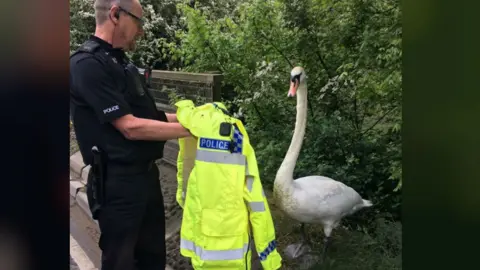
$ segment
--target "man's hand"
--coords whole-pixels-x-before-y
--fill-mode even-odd
[[[196,138],[194,139],[199,139],[194,135],[192,134],[190,130],[187,129],[187,130],[191,137]]]
[[[176,114],[165,113],[168,121],[169,122],[171,123],[178,122],[178,120]]]
[[[170,123],[179,123],[177,117],[175,113],[165,113],[168,121]],[[194,136],[190,131],[190,130],[187,129],[188,132],[190,136],[195,138],[196,139],[198,138]]]

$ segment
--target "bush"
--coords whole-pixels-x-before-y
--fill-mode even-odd
[[[224,74],[224,87],[232,90],[223,95],[228,106],[236,112],[242,112],[256,151],[264,184],[271,188],[276,173],[290,142],[295,121],[295,101],[286,99],[290,69],[295,65],[302,65],[307,72],[309,92],[308,124],[303,146],[296,168],[295,177],[310,175],[324,175],[346,183],[375,203],[375,207],[356,216],[355,222],[370,220],[375,216],[400,221],[401,187],[401,113],[402,92],[401,83],[401,45],[402,37],[400,1],[362,0],[312,0],[296,1],[274,0],[225,0],[220,3],[204,0],[196,1],[195,8],[190,7],[193,1],[173,0],[165,1],[145,0],[145,37],[137,43],[140,49],[130,55],[138,66],[154,65],[158,68],[199,72],[218,70]],[[73,50],[94,31],[93,0],[71,0],[71,50]]]
[[[271,186],[278,168],[290,143],[295,121],[295,101],[286,99],[290,69],[295,65],[302,65],[307,72],[309,92],[309,113],[308,125],[302,151],[296,167],[295,177],[318,174],[334,178],[351,186],[363,196],[370,199],[376,204],[374,215],[385,212],[395,219],[400,219],[400,191],[394,191],[401,179],[401,15],[398,1],[322,1],[318,0],[294,1],[273,0],[269,1],[251,0],[238,5],[235,11],[221,18],[212,16],[207,12],[184,5],[179,5],[179,10],[183,11],[186,30],[177,32],[182,45],[170,50],[172,54],[183,60],[184,70],[198,72],[206,70],[219,70],[225,75],[224,84],[234,86],[235,98],[230,102],[243,111],[249,132],[258,155],[263,181]]]

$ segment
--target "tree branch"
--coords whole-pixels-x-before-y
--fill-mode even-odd
[[[289,60],[285,54],[277,47],[274,44],[267,36],[263,31],[264,30],[259,30],[260,36],[264,39],[285,59],[292,69],[294,67],[293,63]],[[256,29],[257,31],[258,29],[258,25],[255,19],[252,19],[253,23]],[[270,22],[270,26],[273,27],[271,24],[271,21],[268,22]],[[271,30],[273,30],[272,28]]]
[[[311,114],[312,120],[315,120],[315,116],[312,103],[311,100],[309,103],[308,101],[308,106],[310,110]],[[308,98],[308,91],[307,93],[307,100]]]
[[[347,164],[347,158],[348,158],[346,153],[344,149],[345,145],[344,146],[344,147],[341,146],[338,140],[335,140],[335,142],[340,150],[341,150],[342,154],[343,155],[345,164]],[[336,128],[335,131],[338,137],[341,137],[338,128]]]
[[[207,46],[214,56],[219,67],[218,67],[222,73],[225,73],[225,68],[223,65],[219,60],[218,54],[215,53],[215,52],[208,41],[204,39],[204,42],[206,46]],[[263,116],[260,112],[255,102],[253,101],[252,100],[252,104],[254,108],[262,122],[264,126],[266,122],[264,117]],[[247,90],[247,88],[243,84],[241,81],[237,80],[237,82],[243,89]]]
[[[266,121],[263,117],[263,116],[260,112],[255,102],[252,101],[252,104],[259,117],[262,122],[262,124],[265,128],[266,122]]]
[[[294,66],[293,64],[279,48],[275,46],[271,40],[269,39],[263,31],[260,31],[260,33],[261,37],[265,39],[280,55],[287,61],[291,68],[295,67]]]
[[[367,132],[371,130],[377,125],[390,113],[395,109],[398,107],[395,106],[390,109],[376,121],[375,122],[374,124],[365,130],[361,133],[362,136],[367,133]]]
[[[354,115],[353,119],[355,128],[358,132],[359,128],[359,124],[358,113],[358,101],[356,91],[354,94],[354,103],[353,101],[354,109]]]
[[[384,16],[391,12],[393,10],[399,7],[396,5],[392,6],[394,7],[384,10],[377,9],[373,11],[373,14],[376,15],[382,15]]]
[[[315,53],[319,59],[320,62],[322,66],[325,70],[329,79],[330,79],[334,77],[334,73],[332,73],[326,64],[320,52],[316,50]],[[318,39],[317,42],[318,43]],[[316,44],[318,45],[320,44]]]
[[[314,35],[312,32],[312,30],[307,27],[306,29],[309,36],[315,36],[315,42],[317,46],[318,50],[315,50],[315,53],[319,59],[320,62],[322,66],[326,72],[329,79],[333,78],[335,75],[330,69],[327,65],[324,59],[320,50],[320,41],[318,40],[318,36]]]
[[[220,61],[218,55],[213,49],[208,41],[204,39],[205,40],[204,42],[205,46],[209,49],[214,56],[218,66],[217,68],[219,68],[222,72],[222,74],[225,70],[225,67],[223,65]]]
[[[261,37],[265,40],[285,59],[292,69],[294,67],[293,63],[289,60],[287,56],[276,46],[274,44],[267,36],[263,31],[264,30],[259,31]],[[312,119],[315,119],[315,116],[312,103],[310,101],[308,104],[308,108],[309,107]],[[256,28],[257,26],[257,25],[255,21],[254,22]],[[270,26],[273,27],[271,24],[271,20],[270,22]]]

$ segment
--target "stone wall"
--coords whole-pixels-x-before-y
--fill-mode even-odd
[[[153,70],[151,78],[151,91],[157,103],[161,108],[170,107],[173,105],[173,100],[169,99],[169,94],[173,92],[178,96],[184,99],[191,99],[198,105],[208,102],[216,101],[220,101],[222,75],[215,73],[204,73],[206,74],[178,72]]]
[[[180,72],[153,70],[151,77],[151,92],[156,102],[158,108],[166,112],[176,112],[173,106],[174,102],[169,95],[174,92],[177,97],[192,100],[197,106],[209,102],[221,100],[221,84],[223,76],[217,73],[194,73]],[[175,166],[179,149],[176,140],[166,142],[163,160]]]

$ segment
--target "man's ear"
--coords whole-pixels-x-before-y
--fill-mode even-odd
[[[109,14],[110,18],[114,24],[117,24],[119,19],[120,14],[120,10],[119,7],[115,6],[111,6],[113,7],[111,8]]]

